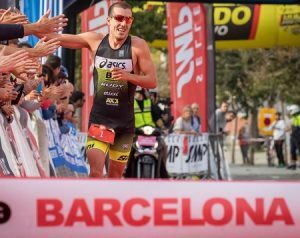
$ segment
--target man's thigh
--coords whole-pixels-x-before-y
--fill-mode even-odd
[[[109,156],[110,160],[112,160],[123,163],[127,163],[130,153],[132,146],[134,134],[123,134],[117,133],[115,137],[115,141],[113,145],[110,146],[109,152]]]

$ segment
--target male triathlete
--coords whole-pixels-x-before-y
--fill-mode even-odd
[[[88,32],[76,35],[63,34],[59,35],[49,35],[49,38],[57,37],[63,47],[75,49],[80,48],[88,48],[94,60],[94,78],[95,92],[94,103],[90,115],[89,125],[96,134],[98,128],[101,132],[101,136],[108,137],[101,140],[90,137],[88,138],[87,155],[90,165],[90,177],[102,177],[102,172],[107,151],[110,159],[108,170],[108,177],[113,178],[120,178],[126,165],[131,148],[133,138],[134,126],[134,94],[136,85],[146,88],[155,88],[157,80],[155,68],[150,56],[150,50],[145,40],[135,36],[129,36],[129,31],[131,27],[133,19],[131,6],[125,2],[117,2],[110,6],[108,13],[107,23],[109,27],[109,34],[105,35],[93,32]],[[111,145],[105,141],[111,140],[111,131],[104,128],[115,130],[115,142]],[[92,124],[96,124],[94,128]]]

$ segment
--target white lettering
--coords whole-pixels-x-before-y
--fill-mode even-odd
[[[191,46],[193,39],[193,30],[192,32],[193,24],[193,18],[192,13],[189,7],[185,6],[180,10],[179,17],[179,23],[181,24],[174,28],[175,42],[175,49],[180,48],[176,54],[175,59],[176,64],[180,64],[179,65],[176,70],[176,74],[177,76],[181,75],[178,82],[177,87],[177,96],[180,98],[182,95],[182,90],[184,85],[191,81],[194,73],[194,61],[192,60],[194,56],[194,50]],[[183,70],[189,65],[188,71],[182,75]]]
[[[88,29],[90,30],[94,30],[95,28],[99,28],[99,23],[105,23],[101,25],[106,25],[106,17],[108,13],[108,5],[106,1],[102,1],[98,3],[95,6],[94,10],[94,14],[95,18],[90,20],[88,23]],[[103,29],[107,29],[105,30],[107,31],[102,33],[107,33],[108,31],[108,27],[103,27]]]
[[[196,61],[195,65],[196,63],[196,67],[199,66],[201,66],[203,63],[203,57],[201,56],[202,57],[198,57],[197,56]]]

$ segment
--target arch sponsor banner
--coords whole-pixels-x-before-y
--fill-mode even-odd
[[[300,195],[298,182],[200,182],[175,181],[117,180],[67,179],[63,180],[53,179],[13,179],[1,178],[0,183],[1,190],[0,207],[0,220],[1,238],[9,238],[28,237],[35,238],[46,237],[50,238],[63,237],[81,238],[86,237],[93,238],[100,237],[111,238],[115,237],[134,238],[163,238],[168,237],[181,238],[185,237],[194,238],[204,237],[209,238],[221,237],[240,238],[243,233],[243,237],[268,238],[298,238],[300,233],[300,207],[298,199]]]
[[[197,103],[200,105],[200,117],[203,118],[201,127],[203,132],[207,131],[207,108],[207,65],[206,26],[206,15],[204,5],[197,3],[167,3],[168,47],[169,74],[171,91],[171,97],[174,103],[173,106],[173,114],[176,118],[181,115],[183,107],[188,104]]]
[[[85,94],[86,101],[83,106],[82,111],[82,131],[87,132],[88,128],[88,124],[89,116],[93,102],[94,93],[93,70],[94,65],[89,52],[88,49],[82,49],[82,90]],[[108,0],[106,1],[102,1],[89,8],[81,13],[82,28],[82,32],[86,32],[90,31],[99,32],[106,34],[108,33],[108,27],[106,21],[108,15],[108,11],[109,7],[112,3],[117,2],[116,0]]]
[[[271,5],[235,4],[214,4],[214,26],[216,45],[217,49],[255,48],[268,48],[276,46],[300,46],[300,5]]]

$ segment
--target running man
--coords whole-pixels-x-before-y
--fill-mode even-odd
[[[133,21],[132,12],[132,8],[127,2],[117,2],[110,6],[108,13],[107,22],[109,29],[109,34],[105,35],[100,33],[90,32],[82,33],[77,35],[65,34],[49,35],[48,38],[57,37],[61,43],[61,46],[73,49],[84,48],[88,48],[94,61],[94,77],[95,95],[89,121],[89,133],[91,136],[91,129],[98,134],[98,139],[89,137],[87,147],[87,155],[90,166],[90,177],[102,177],[106,153],[109,155],[108,178],[121,178],[129,156],[133,139],[134,127],[134,96],[136,85],[146,88],[155,88],[157,81],[156,73],[153,61],[151,59],[149,47],[144,40],[136,36],[129,36],[129,32]],[[115,133],[114,143],[110,145],[111,141],[112,133],[110,129],[113,129]]]

